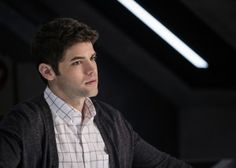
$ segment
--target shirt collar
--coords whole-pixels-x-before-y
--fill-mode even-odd
[[[83,124],[82,121],[82,113],[67,103],[57,96],[51,91],[49,87],[46,87],[45,91],[44,92],[44,97],[50,108],[54,116],[58,116],[68,124],[77,125],[86,124],[89,122],[93,121],[95,114],[96,116],[96,111],[94,106],[90,98],[86,98],[84,104],[82,111],[84,114]]]

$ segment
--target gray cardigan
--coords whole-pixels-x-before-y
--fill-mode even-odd
[[[0,168],[14,168],[18,167],[29,168],[58,168],[58,159],[53,122],[51,113],[49,107],[42,96],[32,100],[21,103],[17,105],[5,116],[0,125]],[[174,158],[156,149],[143,140],[132,128],[129,124],[117,110],[102,102],[93,100],[97,113],[94,120],[103,138],[108,151],[109,157],[110,168],[129,168],[133,167],[148,168],[154,167],[159,168],[173,168],[171,167],[188,168],[190,166],[181,161]]]

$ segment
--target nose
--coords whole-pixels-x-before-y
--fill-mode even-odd
[[[91,76],[95,74],[97,69],[97,67],[96,62],[88,61],[87,62],[85,68],[85,74]]]

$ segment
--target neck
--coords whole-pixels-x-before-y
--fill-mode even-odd
[[[86,97],[78,97],[80,96],[73,97],[69,95],[65,94],[66,93],[62,91],[53,87],[51,87],[50,85],[48,86],[53,93],[58,97],[64,101],[68,104],[75,108],[77,110],[81,112],[82,112],[83,106],[84,106],[85,98]]]

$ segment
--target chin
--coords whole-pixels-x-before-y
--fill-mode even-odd
[[[94,97],[98,95],[98,90],[91,92],[90,93],[88,97]]]

